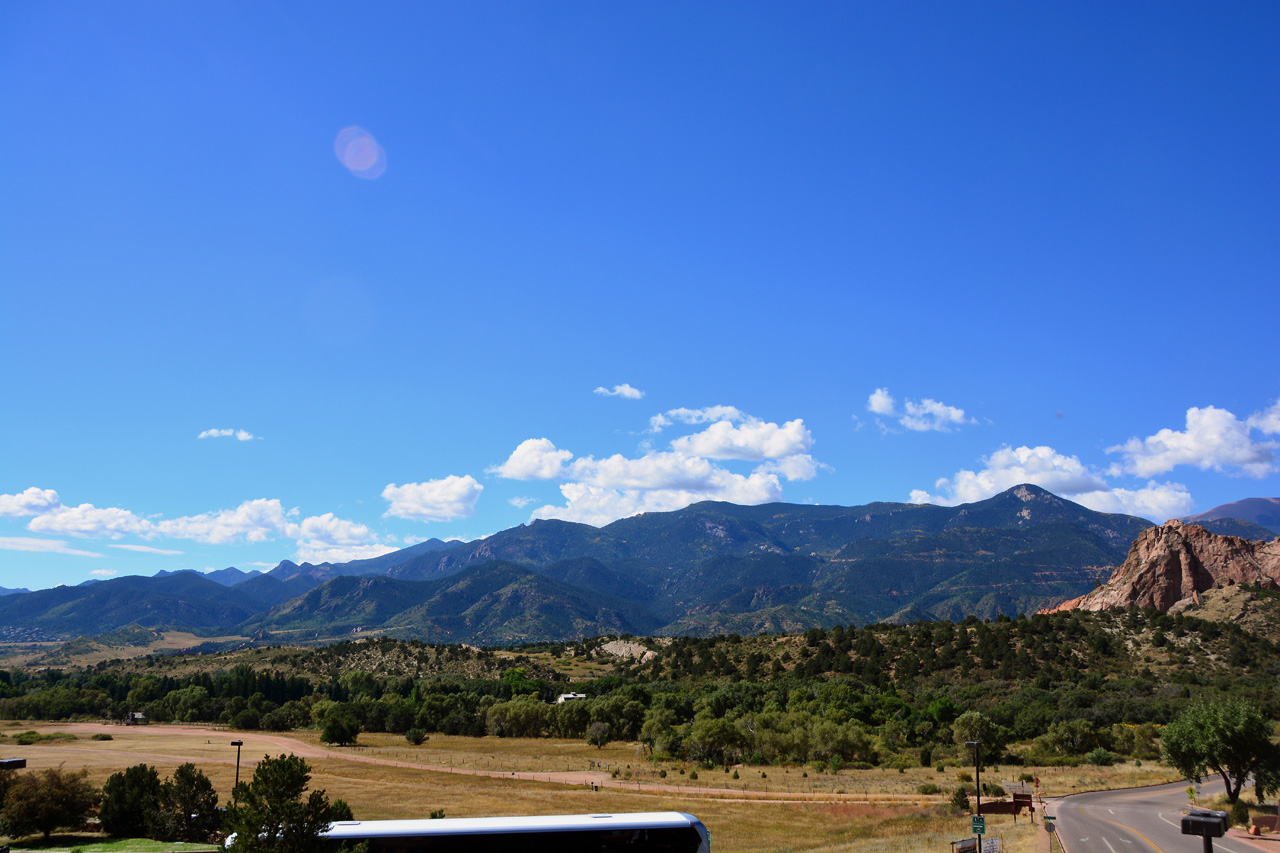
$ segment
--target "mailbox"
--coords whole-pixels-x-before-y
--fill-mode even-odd
[[[1188,814],[1183,816],[1181,820],[1181,834],[1210,838],[1218,838],[1224,836],[1227,825],[1227,812],[1199,809],[1194,809]]]
[[[22,769],[26,768],[26,759],[22,758],[18,758],[16,759],[0,759],[0,769]]]

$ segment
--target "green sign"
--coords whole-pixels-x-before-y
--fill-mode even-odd
[[[972,831],[974,834],[981,835],[985,833],[985,817],[980,815],[978,816],[973,816],[972,821]]]

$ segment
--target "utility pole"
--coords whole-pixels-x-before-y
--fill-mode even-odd
[[[981,812],[981,792],[979,756],[981,741],[968,741],[965,745],[974,751],[975,780],[976,800],[975,817],[973,823],[973,829],[975,833],[977,842],[977,853],[981,853],[982,837],[985,826],[985,822]]]

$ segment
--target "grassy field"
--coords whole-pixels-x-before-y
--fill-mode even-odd
[[[191,760],[206,773],[225,800],[235,777],[236,750],[229,741],[243,739],[241,778],[248,778],[260,757],[295,751],[313,766],[312,786],[348,801],[357,817],[367,819],[418,817],[440,808],[450,817],[514,814],[539,814],[679,810],[698,815],[711,830],[716,853],[755,851],[854,851],[880,853],[950,849],[948,843],[968,833],[969,818],[950,812],[939,797],[920,797],[915,790],[927,780],[951,792],[958,784],[955,767],[942,774],[933,769],[844,771],[835,776],[797,767],[748,768],[738,768],[739,780],[720,770],[700,769],[697,782],[689,779],[693,767],[668,761],[654,766],[639,757],[634,744],[612,744],[599,750],[576,741],[449,737],[436,735],[418,748],[392,735],[362,735],[359,748],[331,749],[319,744],[314,733],[271,734],[162,726],[132,728],[86,724],[7,723],[0,727],[0,754],[26,759],[31,770],[62,764],[70,770],[86,767],[95,785],[128,766],[145,761],[167,776],[178,764]],[[1123,787],[1169,781],[1174,774],[1159,765],[1036,769],[1049,796],[1107,787]],[[1032,853],[1040,848],[1041,824],[1004,816],[988,816],[989,834],[1003,836],[1008,853]],[[11,735],[30,729],[74,734],[75,740],[52,740],[26,746],[16,744]],[[988,768],[983,781],[1011,781],[1028,768]],[[822,795],[822,802],[787,802],[778,793]],[[545,774],[564,783],[512,777],[510,773]],[[90,740],[98,732],[110,732],[112,741]],[[591,788],[591,780],[627,786]],[[92,840],[85,838],[69,840],[60,850]],[[509,775],[476,776],[462,770]],[[445,772],[426,769],[428,765],[447,768]],[[743,800],[750,792],[763,799]]]

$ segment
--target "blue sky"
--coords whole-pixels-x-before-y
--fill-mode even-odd
[[[1163,519],[1249,496],[1280,495],[1280,381],[1275,348],[1280,241],[1280,6],[1264,3],[694,3],[100,4],[69,2],[0,8],[0,341],[0,586],[37,588],[115,575],[368,556],[428,538],[473,538],[545,516],[593,522],[710,499],[858,504],[875,500],[964,502],[1028,480],[1097,508]]]

